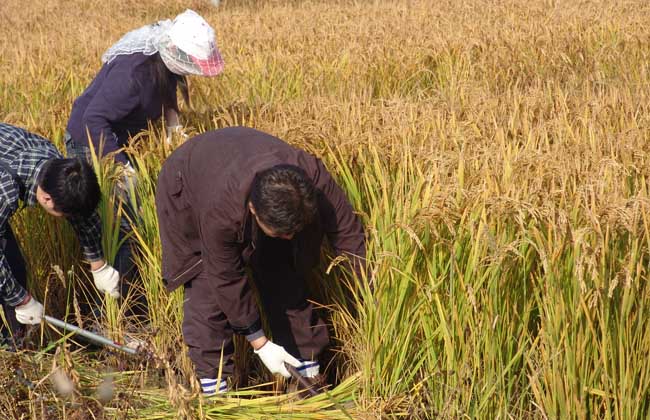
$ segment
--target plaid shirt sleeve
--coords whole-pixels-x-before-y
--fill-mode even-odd
[[[103,254],[101,242],[102,235],[100,218],[96,212],[93,215],[87,218],[77,217],[70,217],[68,219],[76,233],[80,243],[85,258],[89,261],[96,261],[103,258]]]
[[[0,238],[3,238],[11,215],[17,210],[19,197],[19,191],[11,175],[3,171],[0,175]],[[0,296],[5,303],[11,306],[15,306],[22,302],[27,295],[27,291],[17,282],[11,270],[7,260],[4,254],[4,242],[0,250]]]
[[[22,302],[28,294],[27,290],[20,285],[16,280],[9,266],[4,254],[4,249],[0,254],[0,294],[5,304],[12,306],[16,306]]]

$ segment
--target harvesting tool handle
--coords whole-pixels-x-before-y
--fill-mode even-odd
[[[320,394],[314,389],[312,384],[304,377],[299,373],[295,367],[285,362],[284,361],[284,365],[294,380],[298,381],[310,394],[312,396],[316,396]]]
[[[96,343],[114,348],[133,355],[137,354],[137,350],[129,347],[124,346],[98,334],[88,331],[74,325],[65,322],[47,315],[43,316],[47,322],[55,326],[82,336]]]

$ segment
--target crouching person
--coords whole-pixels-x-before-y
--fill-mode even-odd
[[[46,139],[9,124],[0,123],[0,295],[4,312],[13,337],[21,337],[24,328],[21,324],[39,324],[43,316],[43,306],[26,291],[26,270],[24,261],[9,223],[10,218],[19,208],[19,202],[24,206],[34,206],[37,202],[48,213],[56,217],[66,217],[72,225],[77,235],[85,257],[90,265],[96,287],[103,292],[118,297],[119,274],[104,261],[101,248],[101,227],[99,219],[95,211],[101,195],[96,175],[89,164],[79,159],[65,159],[51,142]]]
[[[163,279],[169,292],[183,285],[185,295],[184,306],[183,335],[204,392],[208,394],[227,390],[227,377],[233,375],[233,333],[244,335],[265,366],[273,373],[289,377],[285,362],[316,384],[320,382],[318,357],[329,341],[327,327],[307,298],[306,276],[319,262],[322,241],[325,235],[337,254],[348,256],[356,269],[363,267],[365,248],[363,228],[344,193],[336,184],[319,159],[272,136],[249,128],[235,127],[208,132],[187,141],[174,152],[163,165],[158,181],[156,200],[162,246]],[[246,266],[250,269],[270,326],[273,343],[261,328],[260,316],[245,271]],[[216,380],[223,351],[222,379]]]

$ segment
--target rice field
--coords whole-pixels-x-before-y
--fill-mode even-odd
[[[191,134],[231,125],[252,125],[322,157],[362,217],[368,236],[369,278],[349,279],[327,255],[311,282],[315,298],[329,318],[333,337],[328,374],[335,387],[322,396],[301,401],[283,393],[242,341],[237,341],[236,363],[240,388],[220,398],[202,398],[181,338],[182,292],[165,293],[160,276],[160,247],[153,198],[157,170],[174,148],[164,145],[162,124],[153,125],[135,147],[139,217],[132,221],[150,319],[143,336],[150,351],[137,358],[86,346],[83,342],[48,327],[32,329],[29,349],[16,354],[0,351],[0,414],[11,419],[482,419],[640,419],[650,418],[650,330],[645,326],[650,312],[650,184],[650,4],[640,0],[369,1],[223,0],[217,8],[208,0],[32,0],[1,0],[0,11],[0,120],[24,127],[51,139],[60,147],[72,103],[100,68],[100,55],[126,31],[193,8],[214,26],[227,68],[217,79],[190,78],[191,108],[183,107],[181,119]],[[92,289],[70,226],[31,208],[11,219],[30,268],[30,288],[52,315],[87,324],[79,308]],[[114,232],[119,223],[112,215],[116,178],[112,163],[97,162],[105,200],[102,205],[107,252],[116,247]],[[122,339],[133,327],[126,315],[134,297],[124,303],[104,302],[102,324],[115,338]],[[60,381],[71,384],[69,392],[61,393]]]

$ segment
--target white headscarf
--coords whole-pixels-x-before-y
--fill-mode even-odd
[[[188,9],[173,20],[165,20],[128,32],[102,55],[102,63],[110,63],[116,56],[137,53],[148,55],[159,53],[163,61],[170,71],[179,75],[191,75],[214,76],[220,73],[224,67],[224,62],[217,46],[214,30],[202,17],[195,12]]]

